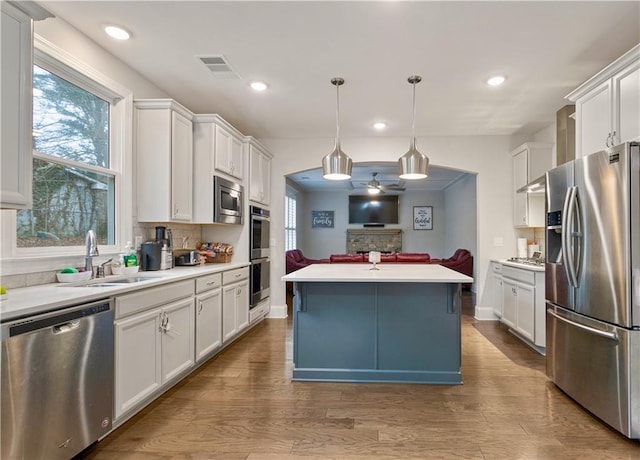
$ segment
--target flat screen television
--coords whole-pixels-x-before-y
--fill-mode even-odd
[[[349,224],[398,224],[398,219],[399,197],[396,195],[379,195],[375,196],[367,195],[349,195]]]

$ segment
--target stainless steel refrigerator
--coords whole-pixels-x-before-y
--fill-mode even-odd
[[[546,328],[547,375],[559,388],[592,413],[628,437],[636,439],[640,436],[640,142],[624,144],[580,158],[549,171],[546,178],[546,297],[547,301]]]

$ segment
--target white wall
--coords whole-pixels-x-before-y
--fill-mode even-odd
[[[362,225],[348,224],[348,196],[355,193],[346,191],[317,192],[307,191],[305,195],[305,207],[299,207],[299,214],[303,219],[303,225],[299,227],[305,244],[298,246],[306,256],[314,259],[328,258],[332,254],[346,253],[346,230],[350,228],[361,229]],[[399,224],[385,224],[386,229],[401,229],[403,242],[402,252],[427,252],[433,257],[441,258],[446,254],[445,245],[446,230],[444,217],[446,213],[444,202],[444,192],[406,191],[401,194],[399,200]],[[413,206],[433,206],[434,224],[433,230],[425,231],[413,230],[412,220],[413,216]],[[311,216],[313,210],[334,210],[334,228],[312,228]]]
[[[171,97],[156,85],[119,60],[60,18],[51,18],[35,22],[34,29],[36,34],[69,53],[82,62],[114,80],[131,90],[136,98],[164,98]]]
[[[461,248],[468,249],[474,257],[474,271],[477,272],[477,264],[476,260],[477,246],[477,235],[475,223],[477,222],[477,211],[476,206],[477,200],[476,191],[477,183],[476,176],[472,174],[468,174],[445,190],[445,206],[447,210],[445,217],[446,236],[445,241],[446,257],[453,255],[456,249]],[[472,288],[475,292],[477,286],[474,284]],[[474,272],[474,278],[477,278]]]
[[[432,164],[477,174],[477,193],[476,197],[477,211],[477,244],[474,262],[477,267],[476,282],[478,286],[477,304],[491,307],[492,296],[489,291],[485,300],[484,281],[487,277],[490,258],[509,258],[516,243],[512,219],[513,194],[512,190],[510,150],[520,145],[508,136],[466,136],[462,137],[439,137],[419,138],[417,144],[419,149],[429,156]],[[272,166],[272,204],[283,202],[285,186],[285,175],[300,171],[320,167],[322,158],[332,149],[333,139],[262,139],[263,144],[274,154]],[[363,139],[341,139],[342,149],[351,156],[354,162],[375,161],[394,161],[406,151],[407,138],[367,138]],[[283,223],[283,208],[273,205],[272,210],[272,235],[277,238],[272,259],[272,305],[285,305],[284,283],[279,281],[284,272]]]

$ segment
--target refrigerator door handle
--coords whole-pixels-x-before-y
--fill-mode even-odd
[[[567,323],[571,325],[596,335],[618,342],[619,341],[617,333],[604,331],[576,322],[557,314],[552,310],[547,310],[548,314],[563,322]]]
[[[577,279],[575,263],[573,256],[573,251],[570,250],[573,236],[574,236],[573,229],[573,217],[575,210],[575,200],[577,191],[577,187],[570,187],[567,191],[563,208],[562,221],[563,228],[562,237],[562,255],[566,274],[570,284],[573,287],[577,287]]]

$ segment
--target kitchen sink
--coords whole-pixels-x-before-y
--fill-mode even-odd
[[[112,287],[119,286],[147,281],[160,279],[160,277],[154,276],[132,276],[132,277],[112,279],[105,279],[102,281],[94,280],[78,284],[61,284],[57,286],[76,287]]]

